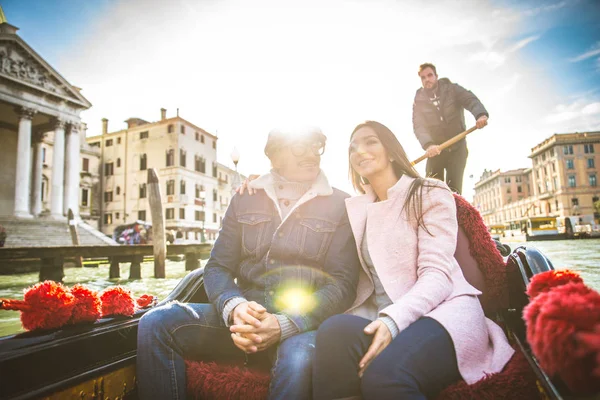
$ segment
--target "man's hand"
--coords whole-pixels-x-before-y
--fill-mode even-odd
[[[279,342],[281,335],[281,330],[279,322],[275,316],[267,312],[263,312],[260,316],[261,325],[258,327],[246,324],[232,325],[230,328],[232,340],[236,346],[246,353],[254,353],[266,350],[266,349]]]
[[[390,331],[386,324],[379,320],[375,320],[364,328],[364,333],[368,335],[374,335],[373,340],[367,351],[359,363],[359,371],[358,375],[362,378],[365,370],[370,364],[389,344],[392,340],[392,336]]]
[[[266,311],[266,309],[261,305],[253,301],[249,302],[245,302],[238,305],[232,310],[230,317],[230,321],[234,325],[241,325],[246,324],[251,325],[258,328],[262,325],[260,321]]]
[[[481,115],[476,121],[476,126],[478,129],[482,129],[484,127],[488,124],[488,117],[485,115]]]
[[[441,151],[438,145],[430,145],[426,150],[426,154],[428,158],[434,157],[440,154],[441,152]]]
[[[235,190],[241,195],[243,195],[246,190],[248,194],[248,195],[252,195],[257,191],[249,186],[249,183],[257,178],[261,175],[251,174],[247,179],[242,182],[242,184]]]

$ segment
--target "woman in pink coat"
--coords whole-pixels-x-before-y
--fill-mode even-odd
[[[445,183],[436,180],[421,178],[412,166],[398,140],[388,128],[378,122],[368,121],[357,126],[352,133],[349,151],[351,178],[354,186],[362,195],[345,200],[362,267],[355,302],[346,314],[332,317],[323,323],[318,330],[316,357],[313,370],[313,391],[315,399],[418,399],[433,398],[443,389],[461,378],[470,385],[491,373],[500,372],[514,353],[501,328],[485,317],[477,296],[481,293],[466,281],[454,257],[458,228],[454,198]]]

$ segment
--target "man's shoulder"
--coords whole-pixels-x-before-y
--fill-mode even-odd
[[[231,200],[231,204],[234,204],[238,210],[246,207],[253,204],[264,202],[265,198],[268,197],[263,189],[255,189],[255,193],[251,195],[246,192],[243,194],[235,193]]]
[[[425,96],[424,88],[422,87],[418,89],[417,89],[415,93],[415,100],[416,100],[421,97]]]
[[[351,196],[347,193],[332,186],[331,194],[318,196],[308,202],[312,204],[311,208],[313,207],[317,207],[317,209],[326,210],[327,213],[336,213],[339,211],[345,211],[345,200]]]
[[[334,187],[332,187],[333,191],[332,195],[336,200],[338,199],[342,201],[345,201],[345,199],[351,197],[351,195],[346,192]]]

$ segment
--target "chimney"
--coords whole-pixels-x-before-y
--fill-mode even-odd
[[[168,111],[164,108],[162,108],[160,109],[161,113],[161,121],[165,120],[166,118],[166,111]]]
[[[102,134],[104,135],[108,133],[108,119],[104,118],[102,120]]]

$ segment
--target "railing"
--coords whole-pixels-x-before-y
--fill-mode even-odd
[[[57,281],[61,281],[64,276],[64,270],[63,266],[65,258],[76,258],[91,259],[106,258],[110,264],[109,273],[109,278],[120,278],[119,262],[131,262],[129,279],[141,279],[141,264],[143,257],[153,255],[153,245],[109,246],[73,246],[39,247],[22,247],[0,248],[0,273],[9,262],[37,259],[41,261],[39,279],[43,281],[48,279]],[[185,255],[186,261],[186,270],[192,270],[198,268],[200,264],[199,259],[208,259],[212,244],[173,244],[167,246],[167,256]]]

